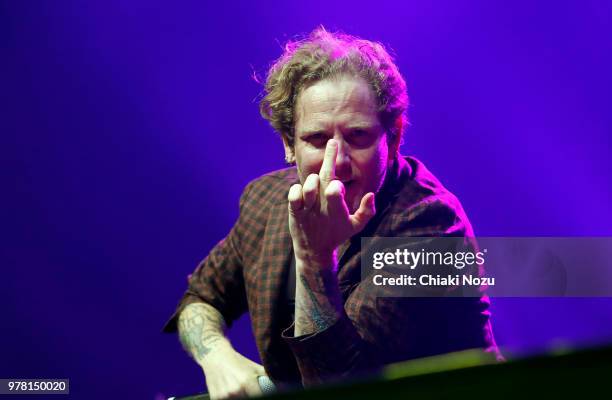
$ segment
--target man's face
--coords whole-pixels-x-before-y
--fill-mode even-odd
[[[344,183],[346,191],[345,199],[350,212],[354,213],[359,207],[362,197],[369,192],[377,192],[383,183],[389,163],[393,158],[397,149],[396,145],[390,147],[387,141],[387,136],[378,118],[375,98],[369,86],[363,79],[346,76],[342,76],[332,79],[322,80],[302,90],[298,96],[295,109],[295,142],[293,148],[284,147],[290,159],[294,157],[302,185],[310,174],[318,174],[322,164],[327,140],[334,138],[338,143],[338,154],[336,160],[336,178]]]

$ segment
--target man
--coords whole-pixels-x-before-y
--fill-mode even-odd
[[[376,297],[365,282],[360,282],[360,238],[370,236],[474,236],[470,224],[459,203],[417,159],[398,156],[408,102],[405,81],[382,45],[347,35],[330,33],[319,27],[304,41],[290,42],[267,76],[266,94],[260,105],[262,114],[282,137],[287,161],[297,167],[271,173],[249,183],[240,200],[240,218],[224,241],[217,245],[191,276],[188,289],[165,330],[179,330],[182,344],[203,369],[212,398],[259,394],[258,376],[269,376],[277,386],[299,382],[307,386],[372,370],[390,362],[479,346],[493,353],[496,349],[490,326],[487,300],[482,298],[437,299]],[[237,353],[223,334],[224,328],[248,309],[263,367]]]

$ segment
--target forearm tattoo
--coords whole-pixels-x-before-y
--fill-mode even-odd
[[[298,273],[298,280],[297,284],[301,286],[301,290],[297,290],[301,295],[296,296],[295,311],[295,335],[299,336],[323,330],[330,326],[335,322],[342,307],[336,281],[335,276],[331,276],[323,277],[317,274],[306,277],[304,274]]]
[[[196,361],[203,360],[210,352],[216,343],[224,338],[223,333],[225,326],[225,322],[221,314],[210,306],[198,303],[189,305],[181,312],[178,324],[180,341],[185,349]]]

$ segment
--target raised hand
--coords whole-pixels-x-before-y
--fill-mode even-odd
[[[338,150],[338,142],[331,138],[327,143],[321,168],[319,174],[312,174],[308,176],[303,185],[297,183],[291,187],[288,195],[289,207],[289,223],[296,259],[307,260],[327,260],[336,250],[338,246],[355,234],[362,230],[371,218],[375,215],[374,194],[370,192],[364,195],[356,212],[350,215],[345,199],[345,189],[343,183],[335,178],[336,159]]]

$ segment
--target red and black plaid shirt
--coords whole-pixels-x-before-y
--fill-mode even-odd
[[[457,198],[443,187],[421,162],[412,157],[398,158],[376,198],[377,214],[363,231],[351,239],[340,256],[338,278],[340,290],[345,301],[344,314],[335,324],[320,332],[295,338],[286,324],[286,287],[292,256],[292,241],[289,233],[287,196],[290,186],[299,181],[295,168],[289,168],[265,175],[250,183],[241,196],[239,218],[227,237],[217,245],[192,273],[187,290],[163,331],[174,332],[178,315],[186,305],[196,302],[205,302],[215,307],[229,324],[249,310],[256,342],[264,367],[275,383],[298,382],[308,385],[326,381],[332,378],[347,377],[396,361],[476,347],[495,350],[486,298],[392,298],[376,297],[361,280],[360,237],[376,237],[473,236],[472,228]]]

